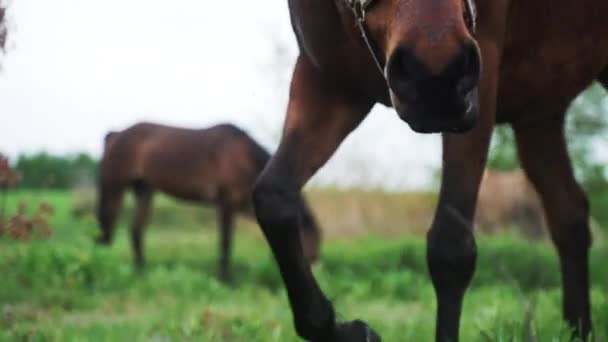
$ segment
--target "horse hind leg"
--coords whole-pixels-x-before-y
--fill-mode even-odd
[[[218,207],[218,227],[220,231],[220,255],[218,269],[218,275],[219,279],[225,282],[230,282],[232,279],[232,275],[230,263],[231,251],[233,235],[234,217],[234,211],[226,204],[220,204]]]
[[[136,205],[135,212],[131,228],[131,240],[135,266],[140,269],[144,266],[145,262],[143,252],[143,233],[145,226],[148,222],[151,208],[151,203],[153,192],[150,186],[140,181],[136,181],[133,185],[133,189],[135,197]]]
[[[520,158],[524,169],[539,194],[544,205],[551,237],[557,249],[561,265],[563,300],[563,314],[565,319],[574,330],[575,335],[584,339],[588,336],[591,330],[591,324],[588,262],[591,239],[589,224],[589,205],[585,194],[575,179],[567,149],[562,118],[551,122],[544,122],[534,126],[514,127]]]

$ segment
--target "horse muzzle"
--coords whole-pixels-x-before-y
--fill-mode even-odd
[[[399,117],[411,127],[411,129],[418,133],[464,133],[472,129],[475,125],[479,116],[479,92],[478,87],[474,87],[463,99],[458,101],[454,104],[445,105],[445,103],[441,103],[441,96],[434,101],[440,101],[429,105],[424,102],[405,103],[400,101],[391,90],[391,98],[394,107]]]
[[[392,104],[401,118],[409,124],[413,130],[424,133],[447,132],[464,132],[472,128],[478,116],[479,88],[481,65],[479,50],[474,42],[461,43],[451,56],[443,62],[443,67],[438,70],[430,67],[429,60],[421,59],[410,45],[402,45],[396,48],[390,55],[385,71],[385,75],[389,88]]]

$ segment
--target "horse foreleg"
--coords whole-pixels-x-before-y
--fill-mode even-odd
[[[491,129],[486,127],[465,136],[445,135],[443,139],[444,157],[442,182],[439,200],[434,220],[430,230],[427,235],[427,262],[437,298],[437,316],[436,337],[437,341],[457,341],[459,334],[459,322],[463,298],[474,272],[476,259],[476,246],[473,231],[473,221],[479,185],[484,168]]]
[[[575,179],[564,138],[563,115],[561,119],[522,127],[514,127],[520,158],[525,171],[538,192],[543,202],[552,239],[557,248],[561,264],[563,295],[563,311],[566,321],[574,328],[577,336],[587,337],[591,329],[588,260],[591,237],[588,220],[589,216],[589,205],[585,194]]]
[[[293,315],[297,332],[301,337],[315,342],[322,341],[365,341],[373,335],[364,323],[360,322],[341,324],[336,324],[333,306],[320,289],[303,254],[300,233],[302,199],[301,188],[320,166],[324,164],[351,130],[355,128],[371,108],[372,102],[362,104],[359,98],[344,93],[340,86],[328,85],[328,80],[322,78],[306,57],[299,56],[292,79],[289,105],[283,135],[277,151],[265,168],[256,183],[254,191],[254,201],[256,216],[275,257],[286,288]]]
[[[143,233],[145,226],[147,223],[150,215],[152,195],[153,195],[151,188],[143,184],[136,184],[134,187],[134,191],[136,203],[136,210],[131,228],[131,240],[134,257],[134,261],[137,268],[142,268],[145,263],[143,252]]]
[[[218,225],[220,232],[220,255],[218,269],[218,275],[221,280],[227,282],[231,281],[232,277],[230,266],[231,247],[233,235],[234,212],[226,205],[219,205],[218,212]]]
[[[108,182],[100,181],[98,190],[97,207],[97,217],[101,230],[101,234],[97,239],[97,243],[104,245],[108,245],[112,242],[116,221],[118,217],[124,195],[124,187]]]
[[[484,61],[484,71],[480,83],[480,115],[478,123],[471,131],[465,134],[443,134],[443,152],[442,181],[438,204],[431,228],[427,235],[427,261],[437,300],[437,313],[436,340],[455,342],[459,339],[459,323],[463,298],[474,273],[477,252],[473,231],[473,221],[480,182],[485,167],[490,139],[495,120],[497,77],[495,72],[498,68],[499,54],[497,45],[487,40],[479,39]]]

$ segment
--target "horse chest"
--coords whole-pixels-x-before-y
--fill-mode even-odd
[[[608,66],[608,22],[599,19],[596,14],[590,15],[587,9],[575,11],[556,22],[557,15],[537,16],[538,22],[519,20],[514,20],[508,32],[500,71],[499,92],[497,113],[499,121],[509,121],[513,117],[532,111],[552,115],[557,111],[562,110]],[[608,5],[597,5],[605,7],[608,12]]]

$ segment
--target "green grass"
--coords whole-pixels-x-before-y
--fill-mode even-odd
[[[204,212],[206,225],[195,225],[194,216],[180,223],[174,219],[157,218],[149,229],[146,240],[147,270],[140,274],[133,271],[124,220],[119,228],[115,244],[110,248],[95,247],[91,240],[97,232],[93,218],[73,219],[69,194],[45,192],[41,194],[22,192],[11,195],[8,208],[13,211],[17,201],[22,198],[33,207],[41,198],[55,205],[56,213],[52,223],[56,234],[50,239],[19,242],[0,237],[0,341],[106,341],[296,341],[284,289],[268,248],[258,232],[247,227],[237,231],[234,260],[236,284],[228,287],[215,279],[217,241],[211,212]],[[424,240],[418,236],[386,239],[370,236],[364,238],[325,241],[321,262],[313,268],[321,285],[336,306],[338,317],[342,319],[362,318],[370,322],[386,341],[433,341],[435,310],[434,292],[427,274],[424,255]],[[461,341],[530,341],[529,336],[535,336],[537,341],[568,341],[569,334],[561,320],[560,279],[556,255],[548,243],[531,243],[506,236],[478,239],[479,255],[477,272],[465,300],[461,331]],[[608,341],[608,246],[596,242],[591,256],[593,309],[597,341]],[[160,206],[172,206],[161,199]]]

